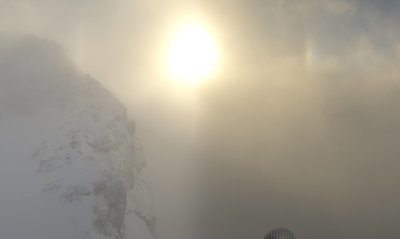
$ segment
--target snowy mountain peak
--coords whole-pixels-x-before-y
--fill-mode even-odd
[[[134,126],[128,118],[125,107],[95,80],[78,72],[63,55],[59,48],[53,43],[33,38],[25,38],[15,43],[0,44],[0,164],[0,190],[7,195],[0,202],[0,231],[9,238],[50,239],[56,238],[63,239],[104,239],[153,238],[155,221],[152,211],[152,195],[146,173],[146,165],[141,148],[134,134]],[[21,172],[16,175],[9,172]]]

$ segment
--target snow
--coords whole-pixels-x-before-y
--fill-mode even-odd
[[[155,221],[152,211],[152,194],[146,174],[146,164],[130,120],[127,116],[125,107],[98,83],[73,67],[54,43],[30,37],[9,44],[0,41],[0,211],[0,229],[2,238],[35,239],[97,239],[104,238],[108,239],[153,238]]]

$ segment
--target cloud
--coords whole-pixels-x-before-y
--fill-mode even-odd
[[[207,184],[209,191],[207,207],[211,208],[206,221],[211,220],[217,227],[218,237],[240,238],[245,236],[259,238],[269,229],[278,226],[286,226],[292,228],[299,238],[373,238],[379,235],[392,236],[391,227],[400,220],[395,202],[400,196],[400,191],[395,189],[398,178],[395,172],[399,165],[396,158],[399,153],[396,146],[400,116],[396,106],[399,101],[398,72],[398,50],[399,36],[394,12],[399,11],[396,4],[387,5],[376,2],[340,1],[333,3],[329,1],[253,1],[235,5],[238,12],[231,11],[233,24],[238,26],[230,35],[225,45],[239,60],[230,62],[229,77],[218,79],[222,82],[202,92],[207,115],[204,124],[204,157],[208,162]],[[243,15],[236,20],[240,10]]]
[[[400,99],[398,86],[400,46],[398,1],[345,0],[331,1],[242,0],[198,1],[184,4],[174,0],[152,1],[101,1],[0,0],[0,31],[34,34],[60,42],[66,52],[81,69],[98,79],[126,103],[137,120],[150,158],[161,158],[155,161],[162,187],[186,180],[193,171],[182,173],[186,167],[177,168],[169,165],[183,165],[192,159],[202,159],[196,177],[204,182],[201,200],[205,207],[202,211],[204,217],[213,219],[218,231],[208,225],[203,228],[222,237],[258,237],[274,226],[289,226],[299,238],[374,238],[378,236],[394,237],[392,230],[400,221],[397,203],[399,198],[397,169],[399,117],[397,106]],[[189,97],[178,95],[163,79],[157,68],[164,38],[170,24],[182,14],[195,12],[202,16],[214,27],[222,51],[221,74]],[[169,194],[177,195],[175,209],[181,206],[177,197],[191,187],[187,185]]]

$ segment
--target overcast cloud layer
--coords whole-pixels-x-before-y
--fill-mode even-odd
[[[278,226],[290,227],[299,238],[358,238],[395,237],[394,229],[400,221],[400,209],[396,204],[400,196],[398,172],[400,168],[398,157],[399,128],[399,84],[398,80],[399,48],[398,20],[399,4],[395,1],[281,1],[277,2],[247,1],[234,6],[222,4],[218,7],[227,11],[225,23],[230,32],[224,47],[231,48],[229,60],[233,62],[227,76],[221,77],[219,87],[211,86],[204,96],[207,107],[204,135],[209,163],[208,189],[209,193],[207,208],[213,212],[206,220],[219,238],[260,238],[265,231]]]
[[[339,238],[395,238],[395,229],[400,223],[400,178],[399,174],[400,110],[399,66],[400,48],[400,2],[393,0],[316,1],[258,0],[183,1],[163,0],[111,1],[103,0],[63,1],[0,0],[0,30],[2,34],[32,34],[59,42],[80,69],[91,74],[114,92],[128,107],[136,120],[153,172],[159,196],[172,212],[176,211],[176,221],[188,209],[194,207],[193,197],[200,206],[200,221],[195,223],[201,232],[211,238],[261,238],[263,233],[277,226],[290,227],[298,238],[320,239]],[[180,16],[190,13],[202,16],[215,32],[221,49],[221,62],[218,76],[210,80],[200,88],[183,93],[175,90],[159,71],[159,59],[168,29]],[[192,226],[176,223],[169,232],[170,239],[193,234]]]

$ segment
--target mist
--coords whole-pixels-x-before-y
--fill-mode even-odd
[[[379,236],[394,237],[393,229],[400,220],[395,202],[399,197],[397,172],[399,168],[397,147],[399,124],[398,101],[398,30],[395,23],[399,5],[395,2],[361,1],[304,1],[298,2],[282,1],[254,2],[229,8],[225,21],[234,31],[227,35],[224,46],[230,49],[230,67],[225,76],[218,80],[218,85],[210,86],[202,95],[207,111],[203,124],[204,158],[208,161],[206,183],[208,192],[205,207],[210,211],[203,222],[215,238],[261,238],[265,232],[277,227],[290,227],[298,238],[373,238]]]
[[[400,208],[395,204],[400,197],[398,147],[400,125],[399,96],[400,31],[398,26],[400,5],[397,1],[343,1],[287,1],[283,0],[249,1],[195,1],[187,2],[172,0],[152,1],[99,0],[69,1],[14,1],[0,0],[0,32],[3,36],[31,35],[57,42],[77,68],[99,81],[127,107],[130,115],[135,121],[137,137],[141,139],[148,163],[157,206],[160,238],[260,238],[268,231],[280,226],[290,228],[298,238],[355,238],[395,237],[395,228],[400,222]],[[176,22],[186,15],[200,16],[215,32],[221,55],[217,74],[207,79],[198,88],[182,86],[163,74],[161,63],[167,37]]]

